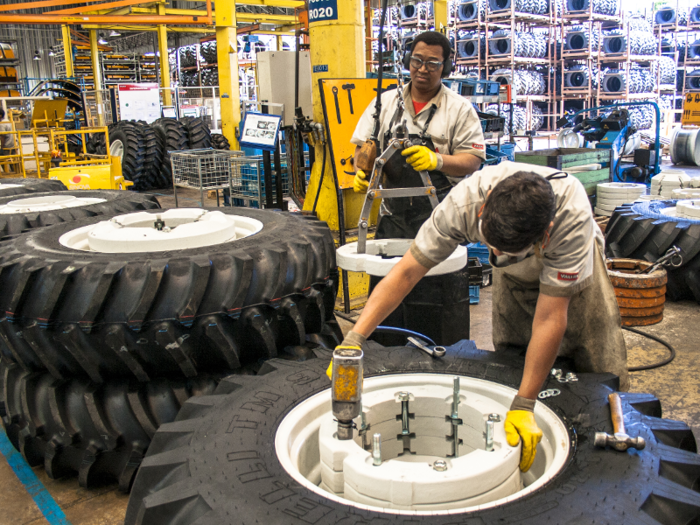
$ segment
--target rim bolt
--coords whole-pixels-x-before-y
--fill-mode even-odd
[[[442,472],[446,471],[448,468],[447,462],[445,460],[439,459],[433,463],[433,468],[435,471]]]
[[[401,401],[402,407],[402,412],[401,416],[402,424],[402,435],[410,435],[409,420],[409,409],[410,393],[404,391],[397,394],[398,399]]]
[[[501,421],[501,417],[500,415],[496,413],[491,413],[493,414],[489,414],[488,419],[490,421],[496,422],[500,422]]]
[[[373,466],[379,466],[382,464],[381,445],[381,433],[374,433],[372,440],[372,450]]]

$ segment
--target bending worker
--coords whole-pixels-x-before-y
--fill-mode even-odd
[[[523,440],[520,470],[527,471],[533,463],[542,434],[535,421],[533,412],[538,394],[558,354],[572,357],[579,372],[610,372],[619,376],[622,391],[628,388],[626,349],[622,334],[619,310],[603,259],[604,239],[594,220],[584,187],[576,178],[550,168],[502,161],[498,166],[487,167],[456,185],[423,225],[407,253],[375,288],[353,330],[348,333],[341,346],[359,348],[374,330],[431,268],[443,261],[462,243],[481,241],[489,247],[489,261],[493,266],[493,340],[496,351],[512,347],[527,348],[523,378],[505,420],[507,442],[513,447]]]
[[[424,186],[418,171],[428,171],[437,193],[438,200],[442,200],[453,186],[447,177],[461,178],[478,170],[485,155],[484,138],[479,118],[470,102],[444,86],[441,80],[452,72],[450,42],[442,33],[425,31],[414,38],[409,63],[411,81],[400,94],[397,90],[383,92],[381,101],[380,128],[381,150],[386,149],[394,131],[400,130],[404,121],[408,137],[415,143],[422,143],[407,148],[399,155],[393,155],[383,168],[385,188]],[[421,225],[429,216],[432,210],[428,197],[405,197],[383,201],[375,238],[414,238]],[[360,119],[351,140],[357,147],[355,153],[356,158],[361,146],[372,134],[375,105],[373,101],[368,107]],[[354,181],[354,191],[363,193],[367,191],[370,174],[357,169]]]

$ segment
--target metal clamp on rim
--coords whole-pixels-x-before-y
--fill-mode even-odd
[[[427,171],[420,171],[419,174],[424,184],[424,188],[407,188],[383,189],[379,187],[379,183],[384,165],[397,152],[413,145],[409,139],[393,139],[379,157],[376,158],[369,183],[358,225],[357,253],[366,253],[366,244],[370,213],[375,198],[393,198],[427,196],[430,200],[433,210],[438,204],[436,190]]]

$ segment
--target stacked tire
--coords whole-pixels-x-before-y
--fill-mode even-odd
[[[211,133],[204,121],[200,118],[189,117],[185,117],[180,120],[187,135],[188,145],[188,149],[204,149],[212,147]]]
[[[491,75],[491,80],[498,82],[503,85],[510,84],[514,89],[516,94],[521,95],[543,95],[546,90],[546,84],[544,74],[538,71],[526,70],[512,70],[507,68],[505,69],[497,69]]]
[[[231,148],[230,144],[228,140],[225,136],[221,134],[216,133],[211,135],[212,147],[218,150],[230,150]]]
[[[154,139],[148,131],[148,125],[140,121],[119,121],[108,126],[108,130],[110,145],[110,155],[120,157],[121,161],[122,172],[125,179],[134,182],[134,190],[141,191],[151,189],[153,185],[151,178],[151,172],[146,169],[154,164],[154,157],[159,155],[155,148]],[[107,153],[104,134],[93,134],[92,145],[88,144],[89,152],[103,155]]]
[[[168,246],[130,253],[128,248],[101,249],[83,240],[106,225],[125,225],[131,218],[156,229],[168,226],[167,210],[160,210],[154,196],[130,192],[84,191],[79,194],[98,201],[54,212],[55,221],[26,222],[32,229],[0,245],[0,372],[3,383],[0,414],[10,440],[32,466],[43,465],[51,479],[77,473],[80,485],[89,488],[116,481],[126,493],[159,425],[173,421],[190,397],[211,395],[224,375],[255,375],[266,358],[277,357],[298,361],[314,357],[311,347],[334,348],[341,335],[333,316],[337,284],[334,242],[329,228],[317,219],[288,213],[238,208],[203,210],[196,222],[206,213],[221,213],[227,220],[256,222],[260,230],[246,238],[220,241],[194,248]],[[69,197],[77,193],[65,190],[50,194],[34,193],[31,197],[50,195]]]
[[[681,250],[682,260],[678,266],[667,267],[668,278],[666,294],[669,300],[694,299],[700,303],[700,221],[675,216],[668,209],[674,209],[677,200],[652,200],[621,206],[614,211],[606,230],[606,253],[607,257],[638,259],[654,262],[665,254],[667,250],[674,246]]]
[[[215,64],[218,62],[217,53],[217,44],[215,41],[203,43],[200,48],[200,54],[208,64]]]
[[[164,149],[163,160],[159,172],[159,179],[164,182],[162,187],[167,187],[172,185],[172,168],[170,152],[185,150],[189,148],[189,142],[187,130],[182,122],[171,118],[161,118],[153,122],[151,126]]]
[[[546,58],[548,48],[546,36],[538,33],[531,33],[518,31],[513,34],[508,30],[497,30],[489,37],[488,48],[489,54],[494,56],[503,55],[509,55],[513,49],[514,56],[530,58]]]

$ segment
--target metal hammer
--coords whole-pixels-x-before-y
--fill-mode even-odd
[[[596,432],[594,439],[595,446],[604,448],[610,446],[619,451],[625,451],[629,448],[634,448],[640,450],[645,449],[645,441],[642,437],[632,438],[627,434],[625,429],[621,404],[621,399],[618,393],[611,393],[608,397],[614,432],[613,436],[603,432]]]

